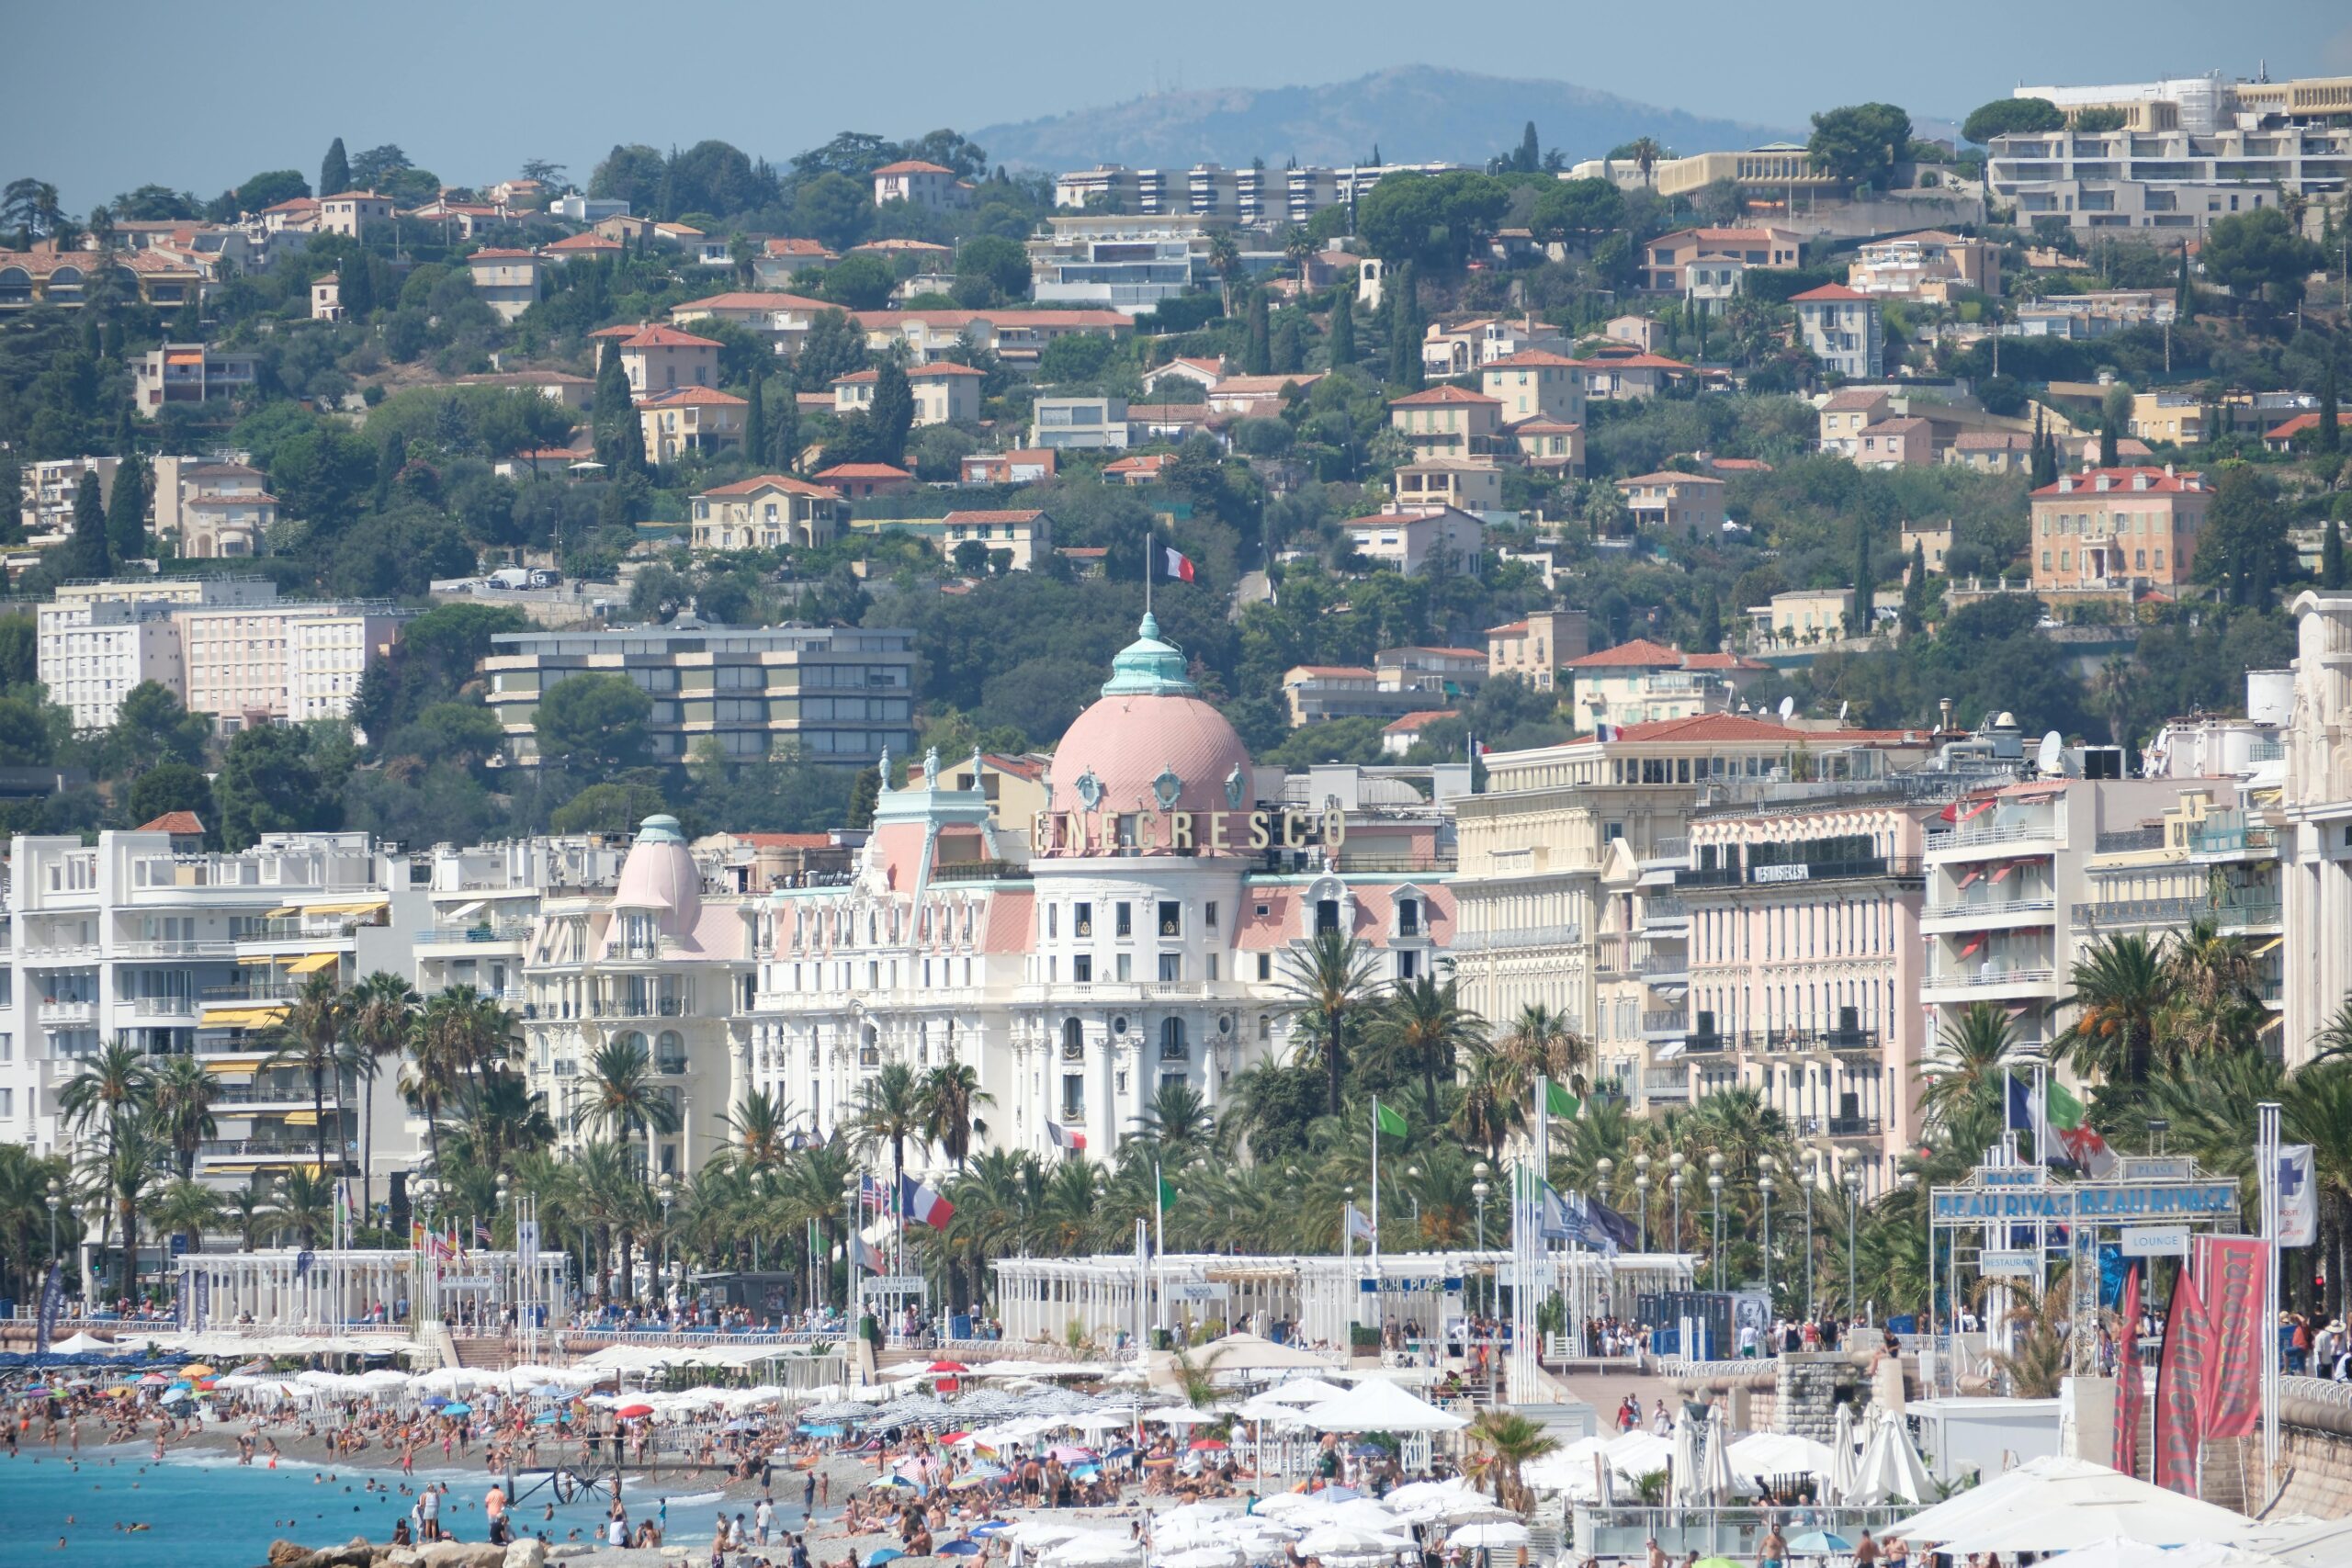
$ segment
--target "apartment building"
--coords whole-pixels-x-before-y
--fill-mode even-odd
[[[2189,581],[2200,534],[2213,494],[2200,473],[2180,471],[2168,463],[2165,468],[2093,468],[2061,474],[2056,481],[2031,493],[2033,587],[2052,592],[2129,593],[2143,587],[2176,589]]]
[[[1562,668],[1590,650],[1587,612],[1580,610],[1554,610],[1531,613],[1526,618],[1487,629],[1488,677],[1514,676],[1536,691],[1555,690],[1560,683]]]
[[[1479,368],[1483,392],[1501,404],[1500,417],[1507,425],[1539,417],[1580,426],[1584,420],[1587,390],[1584,363],[1568,355],[1545,350],[1529,349],[1488,360]]]
[[[1027,243],[1032,276],[1031,291],[1036,301],[1083,304],[1130,311],[1152,309],[1164,300],[1216,281],[1211,254],[1220,235],[1241,241],[1229,216],[1129,215],[1091,210],[1081,216],[1049,217],[1044,233]],[[1270,272],[1282,263],[1281,252],[1261,248],[1243,252],[1242,265],[1255,276]]]
[[[1475,513],[1493,513],[1502,510],[1501,470],[1492,462],[1442,458],[1401,465],[1393,472],[1392,499],[1399,509],[1446,507]]]
[[[950,361],[942,361],[910,368],[905,373],[914,406],[914,427],[950,423],[977,423],[980,415],[982,371]],[[880,372],[868,368],[836,378],[831,383],[837,412],[870,412]]]
[[[619,340],[619,356],[633,397],[639,402],[685,388],[714,389],[718,386],[719,343],[666,326],[655,325],[642,328]]]
[[[1563,660],[1561,667],[1572,677],[1574,720],[1579,730],[1593,731],[1728,712],[1736,703],[1740,692],[1770,671],[1766,666],[1734,655],[1715,652],[1690,652],[1648,639],[1634,640]]]
[[[1450,385],[1441,385],[1389,401],[1392,426],[1412,449],[1417,459],[1488,456],[1499,450],[1503,404],[1501,399]]]
[[[1478,516],[1446,506],[1407,508],[1393,506],[1380,512],[1342,521],[1340,527],[1351,550],[1375,566],[1386,566],[1409,578],[1432,570],[1476,575],[1481,569],[1486,529]]]
[[[746,400],[707,386],[681,386],[639,399],[637,412],[648,463],[660,467],[693,454],[714,454],[743,446],[750,407]]]
[[[1349,206],[1381,179],[1397,173],[1438,174],[1466,167],[1448,163],[1333,167],[1311,166],[1275,170],[1201,164],[1183,170],[1132,169],[1114,164],[1064,173],[1055,180],[1056,207],[1144,215],[1176,214],[1221,217],[1245,225],[1303,223],[1330,206]]]
[[[158,458],[154,465],[153,525],[156,535],[175,539],[181,554],[193,559],[247,558],[266,553],[269,532],[279,521],[279,502],[267,491],[266,474],[245,464],[233,462],[199,462]]]
[[[170,613],[181,643],[185,676],[177,693],[188,711],[209,716],[223,734],[257,724],[346,716],[368,662],[390,652],[409,613],[383,604],[277,601],[249,605],[235,604],[176,608]]]
[[[2298,939],[2288,948],[2283,977],[2285,997],[2282,1052],[2290,1066],[2309,1063],[2319,1047],[2318,1037],[2352,996],[2352,594],[2304,592],[2293,603],[2298,632],[2290,710],[2285,733],[2280,842],[2284,915]]]
[[[682,327],[702,321],[729,321],[768,337],[778,355],[793,355],[820,314],[841,308],[822,300],[785,292],[763,289],[752,291],[727,291],[673,306],[669,312],[672,324]]]
[[[1705,787],[1720,780],[1873,780],[1927,760],[1930,739],[1923,734],[1795,728],[1720,714],[1625,727],[1606,738],[1583,738],[1554,747],[1486,756],[1487,792],[1456,802],[1460,872],[1449,885],[1456,899],[1455,971],[1464,1002],[1487,1019],[1510,1019],[1526,1004],[1549,1006],[1579,1032],[1600,1030],[1599,955],[1591,941],[1601,930],[1603,880],[1621,840],[1635,863],[1673,857],[1687,849],[1690,818]],[[1617,922],[1620,931],[1640,929],[1637,920]]]
[[[696,493],[692,502],[690,546],[696,550],[727,550],[813,548],[832,543],[848,519],[849,508],[839,491],[789,476],[768,473]]]
[[[1052,549],[1053,521],[1043,509],[956,509],[938,518],[865,518],[853,520],[852,527],[870,535],[895,534],[918,537],[936,549],[947,562],[954,565],[964,544],[978,544],[987,554],[992,570],[1028,571]]]
[[[30,252],[0,249],[0,314],[27,310],[40,304],[64,310],[80,310],[100,268],[106,267],[123,295],[160,308],[175,309],[191,298],[202,299],[207,282],[206,273],[188,260],[166,252],[131,251],[103,258],[91,252],[54,250],[45,241]]]
[[[1572,166],[1562,177],[1571,179],[1601,178],[1625,189],[1647,189],[1668,197],[1691,195],[1720,180],[1730,180],[1754,199],[1776,199],[1792,204],[1795,194],[1834,192],[1841,188],[1841,182],[1816,164],[1802,143],[1772,142],[1750,150],[1713,152],[1655,161],[1646,170],[1630,157],[1585,160]]]
[[[534,720],[541,694],[564,679],[584,672],[627,677],[652,698],[648,728],[651,753],[659,761],[683,761],[707,735],[730,758],[800,755],[822,762],[870,763],[886,750],[904,757],[913,747],[910,681],[915,656],[910,631],[843,627],[633,626],[611,630],[502,634],[481,669],[491,686],[486,700],[504,729],[509,757],[526,765],[540,761]]]
[[[2015,206],[2020,224],[2056,220],[2071,228],[2200,231],[2221,217],[2279,206],[2283,197],[2339,190],[2352,175],[2352,130],[2291,125],[2222,126],[2202,131],[2182,130],[2051,132],[1995,137],[1988,148],[1985,181],[1992,195]]]
[[[1713,476],[1676,471],[1662,471],[1617,480],[1614,485],[1623,496],[1628,522],[1634,529],[1663,529],[1679,535],[1696,528],[1702,537],[1712,537],[1727,519],[1727,482]]]
[[[1866,294],[1832,283],[1792,296],[1791,302],[1797,308],[1803,346],[1817,359],[1824,369],[1850,379],[1876,379],[1884,374],[1883,326],[1878,303]]]
[[[524,1078],[533,1094],[543,1095],[565,1151],[613,1130],[582,1118],[584,1070],[601,1045],[616,1041],[642,1049],[674,1120],[671,1131],[653,1131],[636,1149],[651,1156],[645,1174],[686,1179],[727,1146],[726,1118],[737,1097],[738,1016],[751,1010],[754,967],[752,899],[707,882],[674,818],[658,814],[643,821],[612,886],[547,889],[531,927],[522,969]]]
[[[521,1015],[530,1003],[522,974],[539,912],[546,899],[584,897],[616,886],[628,843],[599,835],[538,836],[463,847],[440,842],[428,851],[427,919],[412,931],[417,990],[426,998],[462,985]]]
[[[165,344],[132,361],[134,407],[151,416],[166,404],[198,404],[247,395],[254,390],[260,356],[257,353],[217,350],[201,344]]]
[[[2000,294],[1999,247],[1984,240],[1933,230],[1863,243],[1849,265],[1848,288],[1876,298],[1943,304],[1951,302],[1955,288],[1994,296]]]
[[[1750,266],[1792,268],[1801,265],[1802,239],[1794,231],[1768,226],[1690,228],[1658,236],[1645,243],[1640,264],[1644,288],[1653,291],[1680,294],[1687,289],[1686,267],[1703,259],[1721,259]]]
[[[2075,929],[2096,929],[2099,908],[2087,871],[2106,835],[2126,834],[2138,840],[2145,825],[2179,803],[2183,780],[2044,777],[1971,792],[1952,803],[1949,818],[1930,822],[1925,842],[1926,896],[1920,931],[1928,955],[1918,995],[1938,1034],[1953,1026],[1968,1007],[1982,1000],[2007,1010],[2020,1043],[2045,1045],[2066,1023],[2056,1005],[2071,992],[2070,965]],[[2214,802],[2227,809],[2236,805],[2233,784],[2216,781]]]
[[[504,321],[512,321],[538,301],[543,293],[547,264],[537,253],[526,249],[486,248],[473,252],[464,259],[477,296]]]
[[[408,973],[407,922],[423,906],[407,888],[407,868],[358,834],[276,834],[234,855],[206,852],[201,822],[181,812],[131,831],[102,831],[89,847],[77,836],[18,836],[11,841],[6,897],[11,933],[4,1038],[26,1048],[0,1051],[0,1134],[44,1155],[74,1148],[77,1135],[62,1123],[57,1096],[102,1044],[122,1040],[151,1058],[195,1055],[218,1081],[214,1134],[198,1147],[198,1178],[227,1186],[313,1162],[318,1125],[307,1075],[266,1066],[276,1048],[263,1032],[284,1019],[295,993],[310,976],[329,971],[345,985],[373,970]],[[422,1149],[397,1093],[378,1092],[370,1134],[378,1171],[413,1167]],[[329,1156],[356,1170],[360,1140],[358,1087],[347,1074],[325,1084]]]
[[[73,458],[38,460],[20,464],[20,525],[27,536],[63,536],[71,533],[82,479],[85,473],[98,478],[102,502],[110,501],[119,459],[112,457],[85,457]]]
[[[1028,446],[1053,451],[1086,449],[1125,450],[1133,437],[1125,400],[1115,396],[1038,397],[1033,403]]]
[[[67,710],[77,730],[98,730],[111,726],[123,699],[138,685],[151,681],[176,694],[185,690],[182,642],[168,604],[107,600],[77,606],[70,615],[59,614],[56,606],[43,605],[36,613],[39,672],[51,702]]]

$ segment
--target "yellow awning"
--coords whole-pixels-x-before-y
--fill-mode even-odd
[[[209,1027],[260,1027],[282,1021],[288,1010],[286,1004],[272,1004],[262,1006],[230,1006],[207,1009],[200,1017],[200,1025]]]
[[[312,953],[300,957],[288,965],[288,974],[306,975],[333,966],[338,963],[340,955],[332,952]]]
[[[319,1118],[316,1112],[305,1109],[287,1111],[284,1116],[285,1123],[290,1125],[316,1125]]]
[[[265,919],[280,919],[292,916],[300,912],[300,906],[288,905],[276,908],[266,912]]]
[[[257,1071],[258,1062],[243,1062],[232,1060],[206,1059],[203,1065],[208,1073],[216,1076],[248,1075]]]
[[[260,965],[272,964],[275,960],[269,954],[243,954],[238,957],[237,962],[242,964]]]
[[[2283,935],[2272,939],[2253,950],[2253,956],[2259,956],[2267,954],[2274,951],[2283,944],[2285,939]]]
[[[303,905],[300,911],[307,915],[330,915],[370,913],[389,908],[389,899],[376,898],[364,900]]]

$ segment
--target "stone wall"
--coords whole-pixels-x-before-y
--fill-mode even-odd
[[[2352,1516],[2352,1387],[2319,1379],[2288,1377],[2281,1380],[2279,1415],[2284,1491],[2272,1514],[2303,1513],[2326,1519]]]
[[[1867,1404],[1870,1390],[1862,1367],[1843,1352],[1786,1353],[1778,1358],[1773,1399],[1774,1430],[1827,1442],[1835,1436],[1835,1410],[1839,1403],[1851,1403],[1859,1410]]]

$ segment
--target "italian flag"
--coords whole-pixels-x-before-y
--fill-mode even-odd
[[[1167,580],[1192,582],[1195,581],[1195,566],[1192,560],[1172,547],[1163,547],[1164,573]]]
[[[2084,1104],[2052,1077],[2047,1085],[2044,1127],[2036,1127],[2037,1145],[2048,1148],[2053,1157],[2062,1156],[2096,1179],[2109,1173],[2115,1166],[2115,1158],[2101,1136],[2086,1125]]]

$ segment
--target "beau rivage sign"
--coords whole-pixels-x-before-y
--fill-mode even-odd
[[[1345,812],[1336,807],[1320,812],[1288,810],[1225,811],[1144,810],[1129,813],[1104,811],[1042,811],[1033,820],[1031,841],[1054,855],[1075,856],[1153,852],[1222,854],[1321,847],[1337,852],[1346,838]]]

